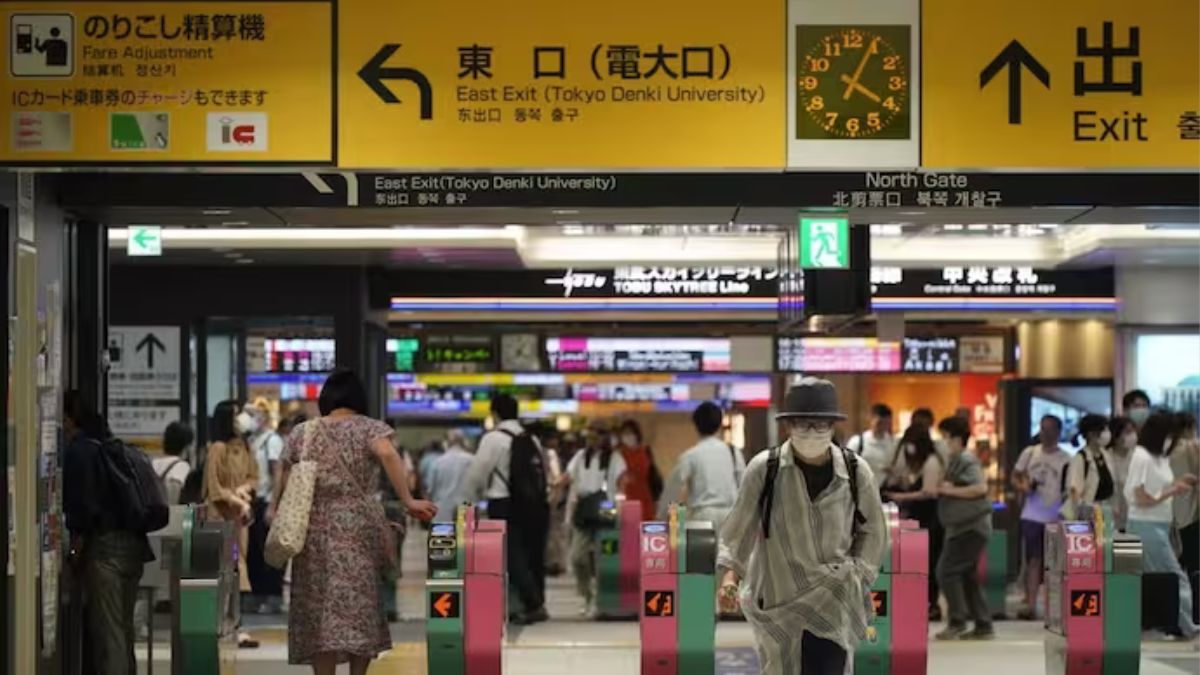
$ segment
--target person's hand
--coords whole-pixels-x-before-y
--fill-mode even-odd
[[[406,508],[410,516],[422,521],[430,521],[438,512],[436,505],[429,501],[425,500],[412,500],[406,503]]]
[[[1196,486],[1200,480],[1195,474],[1186,474],[1181,477],[1177,480],[1181,483],[1190,486]]]
[[[733,614],[737,613],[739,609],[738,596],[738,582],[736,576],[733,572],[727,572],[723,579],[718,591],[718,603],[720,610],[723,614]]]

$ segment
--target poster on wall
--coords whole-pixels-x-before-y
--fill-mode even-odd
[[[914,167],[920,163],[920,0],[896,0],[885,3],[857,3],[840,0],[790,0],[788,4],[788,168],[857,168]]]
[[[964,336],[959,339],[959,368],[962,373],[1003,373],[1005,368],[1004,336]]]

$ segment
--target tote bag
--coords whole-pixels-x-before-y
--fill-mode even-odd
[[[300,461],[291,467],[286,485],[265,543],[264,558],[268,565],[280,569],[285,568],[289,560],[299,554],[304,548],[317,477],[318,463],[308,458],[312,438],[316,425],[320,424],[320,420],[313,420],[305,425],[303,444]]]

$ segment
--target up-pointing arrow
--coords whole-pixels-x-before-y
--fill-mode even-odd
[[[153,370],[155,361],[155,348],[166,353],[166,347],[160,339],[153,333],[147,333],[145,337],[136,345],[135,351],[138,352],[146,351],[147,361],[147,368]]]
[[[1022,65],[1049,90],[1050,86],[1050,74],[1040,62],[1036,60],[1024,46],[1016,40],[1012,40],[980,73],[980,89],[984,88],[1002,69],[1008,67],[1008,120],[1010,124],[1022,124],[1021,94],[1021,71]]]

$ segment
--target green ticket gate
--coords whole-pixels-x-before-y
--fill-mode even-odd
[[[236,528],[229,522],[205,522],[203,506],[187,507],[178,536],[171,533],[163,537],[163,552],[170,571],[171,623],[171,675],[234,675],[236,670],[239,576],[237,570],[238,552]]]

